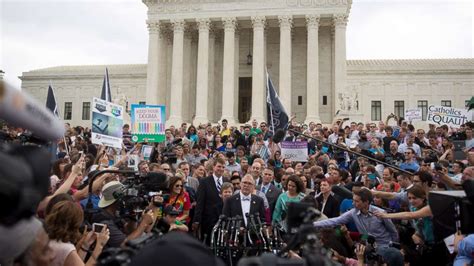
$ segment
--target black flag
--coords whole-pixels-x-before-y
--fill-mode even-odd
[[[112,102],[110,86],[108,73],[108,69],[106,67],[106,72],[104,77],[102,89],[101,96],[100,98],[108,102]]]
[[[270,131],[275,132],[279,129],[285,130],[288,126],[289,118],[275,90],[272,82],[269,76],[268,71],[266,74],[267,98],[267,118],[268,124]]]
[[[54,93],[51,85],[49,85],[47,97],[46,103],[46,107],[57,117],[59,117],[58,107]]]

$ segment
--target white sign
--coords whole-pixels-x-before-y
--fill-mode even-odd
[[[438,126],[443,125],[447,125],[454,128],[460,128],[460,126],[470,121],[467,110],[450,107],[447,107],[431,105],[428,109],[427,122],[431,124],[435,124]]]
[[[421,108],[414,108],[410,109],[406,109],[405,112],[405,117],[404,115],[405,120],[410,121],[422,120],[422,112]]]
[[[122,148],[122,138],[123,116],[123,107],[106,101],[98,98],[93,98],[92,115],[92,143],[116,148]]]
[[[285,141],[281,142],[281,153],[282,159],[289,159],[293,161],[302,162],[307,162],[308,160],[308,151],[307,142],[298,142]]]

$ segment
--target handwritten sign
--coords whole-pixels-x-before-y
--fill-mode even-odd
[[[308,151],[307,142],[296,142],[284,141],[282,142],[281,143],[281,152],[282,158],[290,159],[290,160],[294,161],[303,162],[307,162],[308,160]]]

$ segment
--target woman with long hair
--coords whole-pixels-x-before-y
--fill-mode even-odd
[[[272,224],[279,224],[283,229],[283,230],[287,231],[287,224],[286,219],[288,208],[288,202],[300,202],[305,196],[305,191],[303,183],[300,178],[296,175],[290,175],[287,181],[287,191],[280,194],[277,200],[273,214],[272,219]]]
[[[190,140],[194,142],[192,143],[197,143],[198,141],[197,131],[195,127],[196,126],[191,125],[188,129],[186,135],[186,137]]]
[[[74,202],[70,201],[62,201],[55,204],[52,209],[46,217],[45,224],[50,239],[50,244],[56,255],[52,264],[56,266],[68,265],[95,265],[97,257],[101,254],[102,250],[109,238],[109,231],[105,226],[100,233],[90,232],[81,239],[80,227],[84,218],[83,212],[80,206]],[[90,247],[96,241],[95,247],[86,263],[84,264],[84,260]],[[81,243],[78,251],[74,245],[81,241]]]
[[[443,241],[439,242],[436,241],[434,236],[433,217],[427,201],[427,194],[425,189],[419,185],[415,185],[407,190],[410,207],[409,206],[410,211],[406,212],[392,213],[386,213],[376,212],[375,215],[381,218],[410,220],[415,231],[412,237],[413,242],[417,247],[418,252],[421,257],[419,261],[419,265],[446,265],[446,258],[448,257],[446,248]],[[412,265],[417,265],[417,263],[412,263]]]
[[[214,137],[213,142],[214,143],[213,148],[214,150],[222,152],[225,151],[226,146],[222,143],[222,139],[220,135],[218,134],[217,133]]]
[[[170,178],[169,183],[170,198],[166,206],[170,205],[178,211],[179,215],[177,216],[177,220],[186,224],[190,222],[189,212],[191,208],[191,203],[189,195],[184,189],[184,185],[183,181],[185,177],[181,177],[176,175]]]

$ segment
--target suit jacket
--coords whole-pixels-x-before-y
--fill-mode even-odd
[[[272,214],[274,209],[278,198],[281,193],[281,190],[277,188],[274,184],[270,183],[269,189],[266,191],[265,195],[268,201],[270,208]],[[261,191],[261,186],[263,185],[259,185],[257,188],[257,190]]]
[[[193,222],[197,222],[200,223],[202,231],[209,232],[215,224],[217,222],[218,218],[222,211],[223,203],[222,199],[219,194],[213,176],[209,176],[201,179],[198,189],[197,194],[197,204],[196,204]]]
[[[232,196],[225,201],[223,210],[223,214],[229,217],[234,217],[238,215],[242,217],[244,215],[242,210],[240,193],[239,193]],[[265,222],[265,215],[264,204],[263,199],[258,196],[251,194],[250,210],[248,214],[253,214],[254,216],[258,215],[263,224]],[[244,224],[243,220],[241,224]],[[257,221],[255,217],[255,222]]]
[[[329,218],[331,218],[339,216],[340,211],[339,207],[340,203],[336,198],[335,196],[331,194],[328,198],[323,211],[322,212]],[[323,206],[323,195],[321,194],[315,199],[318,201],[319,205],[319,210],[321,210]]]

